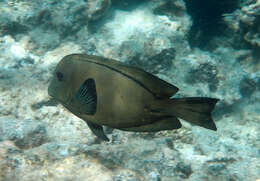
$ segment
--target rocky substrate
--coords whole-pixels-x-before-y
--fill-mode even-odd
[[[53,180],[126,181],[171,181],[176,180],[255,181],[260,179],[260,74],[259,18],[260,6],[259,0],[237,1],[235,5],[229,1],[198,1],[198,4],[188,0],[153,0],[149,1],[125,0],[100,0],[28,1],[12,1],[2,0],[0,4],[0,180],[7,181]],[[84,122],[70,113],[47,95],[47,88],[54,68],[60,59],[67,54],[82,52],[116,59],[123,62],[140,67],[181,88],[176,96],[206,96],[220,98],[213,116],[218,128],[217,133],[184,123],[182,129],[155,133],[132,133],[106,128],[106,132],[111,141],[107,143],[102,142],[93,135]],[[207,17],[208,24],[200,19],[212,8],[219,11]],[[207,26],[213,33],[207,33]],[[202,11],[195,11],[199,6]],[[216,33],[213,29],[222,30]]]

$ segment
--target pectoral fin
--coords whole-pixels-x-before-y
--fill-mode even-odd
[[[83,83],[79,89],[76,94],[76,99],[80,104],[80,111],[85,114],[93,115],[96,113],[97,107],[97,96],[95,83],[94,79],[90,78],[91,79],[88,79]]]
[[[101,126],[88,121],[87,122],[87,123],[92,132],[99,138],[105,141],[109,141],[108,137],[106,136],[103,130],[103,127]]]

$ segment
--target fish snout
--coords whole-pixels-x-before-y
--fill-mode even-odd
[[[54,93],[52,86],[52,85],[51,83],[48,87],[48,95],[52,97],[55,97],[53,91]]]
[[[48,95],[53,98],[60,102],[61,103],[66,103],[69,99],[69,90],[65,88],[58,84],[56,83],[58,82],[53,81],[49,84],[48,89]]]

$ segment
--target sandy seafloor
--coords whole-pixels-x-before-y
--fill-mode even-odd
[[[181,180],[198,181],[260,181],[260,5],[260,0],[225,0],[221,1],[213,0],[206,1],[176,0],[68,0],[61,1],[55,0],[39,1],[19,0],[0,0],[0,181],[153,181],[177,181]],[[102,142],[91,133],[85,122],[70,113],[48,96],[47,90],[54,68],[61,58],[72,53],[86,53],[111,58],[140,67],[179,87],[176,97],[193,96],[206,96],[220,99],[213,114],[218,130],[216,132],[193,126],[182,120],[183,127],[177,130],[154,133],[132,133],[106,128],[105,131],[111,142]]]

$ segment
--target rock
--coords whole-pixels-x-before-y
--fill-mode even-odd
[[[130,64],[140,68],[145,67],[147,71],[151,73],[156,74],[168,71],[172,65],[173,60],[174,62],[175,54],[175,50],[172,48],[168,48],[170,49],[165,49],[156,55],[150,57],[146,60],[140,60],[138,56],[132,58],[134,59],[128,63]]]
[[[14,118],[8,117],[1,117],[0,120],[0,141],[10,140],[13,141],[16,146],[21,149],[27,149],[39,146],[49,141],[48,140],[47,132],[45,124],[39,121],[33,120],[18,120]]]
[[[51,153],[53,153],[56,151],[51,149],[50,145],[46,145],[49,147],[47,152],[44,151],[46,146],[40,147],[40,149],[34,148],[37,150],[25,152],[18,149],[9,142],[0,142],[1,159],[0,166],[0,180],[26,180],[24,181],[44,179],[49,180],[64,180],[68,179],[77,180],[81,181],[87,178],[90,180],[105,180],[109,181],[112,180],[111,172],[106,168],[100,164],[96,163],[94,158],[83,156],[85,155],[71,156],[67,156],[63,159],[59,159]],[[8,151],[13,148],[12,152]],[[92,164],[94,162],[95,166]]]
[[[104,16],[109,8],[111,3],[110,0],[88,1],[81,0],[76,2],[69,0],[59,2],[61,1],[54,1],[46,2],[42,3],[41,1],[16,1],[8,3],[8,1],[4,1],[0,2],[1,17],[0,26],[0,35],[4,36],[5,35],[17,36],[17,38],[20,38],[18,34],[29,33],[31,38],[32,43],[39,49],[49,50],[55,48],[59,45],[61,40],[68,36],[77,32],[81,29],[81,27],[87,26],[89,21],[94,21]],[[11,12],[17,12],[15,13],[10,13]],[[37,35],[41,34],[41,36]]]
[[[153,0],[152,7],[154,14],[165,15],[166,15],[171,18],[174,18],[184,16],[186,15],[186,9],[185,2],[182,0],[173,1],[169,0],[163,1],[157,0]]]
[[[258,180],[260,173],[260,126],[259,122],[260,98],[259,48],[258,44],[259,34],[259,0],[240,1],[221,1],[157,0],[103,0],[27,1],[13,1],[1,0],[0,5],[0,155],[0,180],[19,180],[23,181],[38,180],[97,180],[116,181],[123,180],[134,181],[149,180],[153,181],[192,180]],[[214,132],[190,124],[181,120],[183,127],[177,130],[154,133],[140,133],[124,132],[116,129],[104,128],[111,141],[107,143],[98,140],[91,132],[85,122],[76,117],[47,95],[47,88],[55,67],[61,58],[72,53],[85,53],[99,55],[140,67],[179,87],[176,97],[191,97],[198,96],[219,98],[213,117],[219,131]]]
[[[218,86],[219,81],[217,77],[218,71],[216,67],[216,66],[210,64],[210,63],[207,63],[203,64],[199,64],[197,68],[192,70],[187,74],[187,78],[186,79],[187,83],[193,84],[200,83],[209,83],[209,87],[210,91],[215,92]]]
[[[117,8],[118,9],[122,10],[129,11],[133,10],[144,3],[146,1],[142,0],[131,0],[133,1],[125,0],[112,0],[112,2],[113,6]]]
[[[252,95],[256,90],[257,92],[257,87],[260,87],[258,86],[257,86],[257,82],[255,80],[248,78],[245,77],[241,82],[240,85],[240,92],[242,96],[246,98],[247,97],[253,96]]]
[[[149,175],[151,178],[150,180],[153,181],[160,181],[161,179],[160,178],[160,174],[155,172],[150,172]]]
[[[87,1],[87,10],[89,14],[89,19],[93,21],[94,20],[96,20],[104,16],[109,8],[110,8],[111,4],[111,0],[97,0],[99,1],[94,0],[91,0]]]
[[[236,32],[231,36],[235,37],[234,40],[234,46],[247,47],[249,43],[252,47],[254,47],[255,51],[259,51],[260,45],[260,40],[259,29],[260,27],[258,21],[259,23],[259,17],[258,15],[260,11],[260,1],[258,0],[248,0],[250,1],[246,1],[242,2],[241,7],[234,12],[230,14],[225,15],[224,21],[232,31],[232,32]],[[237,40],[241,41],[241,44],[236,44]]]

